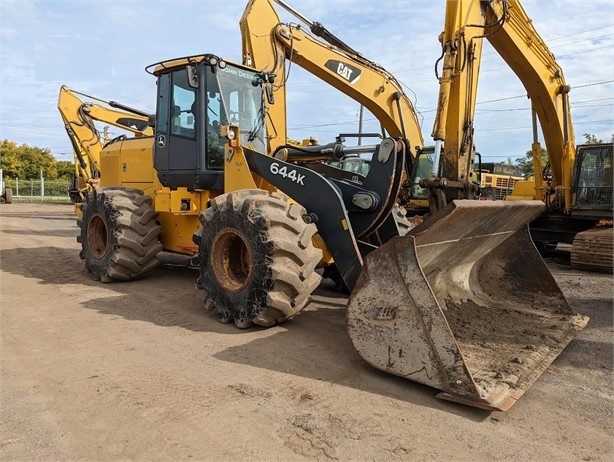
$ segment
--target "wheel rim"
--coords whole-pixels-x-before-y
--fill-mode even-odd
[[[233,293],[239,292],[245,288],[250,280],[252,273],[253,261],[252,252],[245,239],[237,230],[226,228],[221,231],[216,235],[211,247],[210,258],[211,266],[213,274],[221,288],[228,292]]]
[[[103,257],[107,250],[107,228],[104,219],[99,215],[95,215],[88,221],[87,234],[87,238],[88,246],[93,256],[99,259]]]

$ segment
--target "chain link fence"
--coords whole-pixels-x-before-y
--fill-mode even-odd
[[[53,180],[39,179],[33,180],[19,179],[17,178],[13,179],[4,177],[5,187],[12,189],[13,195],[13,201],[30,202],[61,202],[70,203],[69,193],[69,182],[67,179]]]

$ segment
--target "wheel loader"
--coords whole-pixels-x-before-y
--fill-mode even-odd
[[[293,317],[309,303],[312,292],[320,285],[320,268],[332,269],[351,293],[347,311],[348,331],[360,354],[376,367],[442,389],[446,398],[486,409],[508,409],[588,321],[573,313],[529,238],[526,224],[543,211],[540,201],[485,203],[471,200],[455,200],[403,237],[393,210],[405,169],[405,143],[386,137],[374,146],[348,147],[340,145],[287,149],[282,158],[266,154],[265,101],[271,105],[274,76],[209,54],[167,60],[146,68],[157,78],[157,102],[154,135],[115,140],[100,150],[99,178],[78,208],[81,254],[92,277],[103,282],[136,280],[154,270],[160,250],[194,256],[200,262],[197,286],[205,292],[205,305],[216,311],[220,320],[244,329],[254,324],[268,327]],[[322,159],[333,160],[371,149],[370,170],[360,183],[318,173]]]

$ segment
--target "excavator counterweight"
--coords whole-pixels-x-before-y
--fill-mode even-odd
[[[367,362],[379,369],[443,390],[439,397],[484,409],[505,411],[511,407],[586,324],[589,318],[574,314],[531,240],[527,224],[543,211],[543,204],[537,201],[455,201],[401,237],[393,238],[366,257],[361,274],[349,300],[347,312],[348,332],[356,349]]]

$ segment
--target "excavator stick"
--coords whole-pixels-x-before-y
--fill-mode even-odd
[[[367,362],[377,368],[442,390],[438,397],[484,409],[505,411],[512,406],[587,323],[589,319],[573,312],[531,240],[527,224],[543,212],[541,201],[481,201],[463,200],[453,202],[402,237],[395,237],[366,257],[362,272],[349,300],[347,312],[348,331],[355,348]]]

